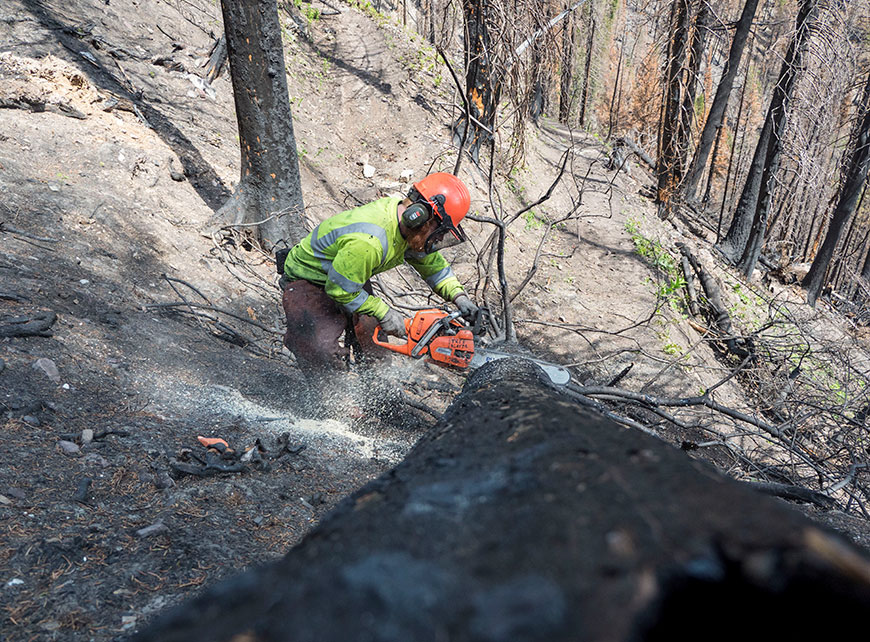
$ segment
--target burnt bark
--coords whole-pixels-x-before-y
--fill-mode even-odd
[[[700,2],[694,9],[694,16],[688,55],[686,64],[684,86],[676,146],[678,157],[675,166],[674,183],[681,183],[683,179],[688,153],[695,113],[695,103],[700,66],[705,46],[708,29],[709,13],[709,8],[706,2]]]
[[[671,35],[668,48],[664,83],[665,82],[657,152],[657,186],[656,201],[660,208],[660,214],[665,217],[669,216],[670,201],[674,192],[680,155],[679,150],[679,135],[678,130],[680,125],[679,112],[681,101],[681,72],[687,44],[688,24],[688,0],[673,0],[671,14]]]
[[[593,3],[590,2],[588,6],[588,17],[586,51],[584,70],[584,75],[581,90],[578,121],[579,128],[583,128],[585,125],[586,109],[588,101],[590,82],[590,73],[595,34],[596,24],[593,12]]]
[[[581,407],[546,384],[529,362],[499,361],[478,370],[442,419],[398,467],[346,499],[299,545],[278,562],[225,581],[159,619],[134,638],[135,642],[330,640],[523,642],[535,640],[671,640],[702,636],[713,640],[754,639],[832,639],[862,627],[870,601],[870,563],[866,554],[816,526],[780,501],[759,495],[657,439],[623,427]]]
[[[846,162],[837,201],[826,236],[807,274],[801,284],[807,291],[808,304],[814,306],[825,284],[827,272],[843,231],[854,212],[870,170],[870,74],[868,74],[863,93],[858,121],[854,130],[852,149]]]
[[[789,105],[800,66],[804,47],[809,36],[810,26],[817,9],[817,0],[803,0],[797,16],[795,30],[782,65],[761,133],[735,214],[728,232],[719,249],[730,259],[736,262],[741,272],[747,276],[751,275],[761,252],[772,193],[779,168],[783,137]]]
[[[709,112],[699,139],[699,143],[683,184],[684,199],[691,200],[695,198],[696,191],[715,140],[719,138],[732,89],[736,78],[753,19],[759,0],[746,0],[742,13],[736,27],[727,62]]]
[[[456,124],[454,130],[454,139],[456,143],[465,140],[466,147],[476,163],[478,162],[481,146],[488,141],[494,128],[496,109],[500,94],[500,86],[494,75],[490,54],[492,50],[486,16],[486,0],[463,0],[463,8],[465,24],[466,97],[469,105],[470,119],[463,115]]]
[[[223,17],[239,133],[241,156],[241,171],[239,183],[232,197],[215,215],[217,220],[245,226],[246,230],[255,231],[259,241],[268,250],[284,239],[292,245],[306,235],[303,213],[303,202],[297,153],[287,86],[280,26],[275,0],[221,0]]]
[[[574,44],[574,20],[573,16],[569,15],[563,28],[562,35],[562,47],[560,80],[559,122],[567,125],[569,121],[572,99]]]
[[[209,84],[219,77],[227,60],[228,54],[226,36],[224,33],[214,46],[206,66],[205,74]]]

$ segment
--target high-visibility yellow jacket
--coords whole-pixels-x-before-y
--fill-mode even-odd
[[[363,286],[371,277],[406,262],[416,270],[434,292],[447,301],[452,301],[463,289],[447,261],[438,251],[428,254],[412,252],[399,230],[397,208],[401,198],[383,198],[366,205],[342,212],[320,223],[311,234],[291,249],[284,264],[285,275],[290,279],[303,279],[324,287],[326,293],[348,312],[370,315],[381,320],[389,308],[383,300],[364,291]]]

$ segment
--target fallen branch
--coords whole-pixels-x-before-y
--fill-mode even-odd
[[[165,303],[147,304],[142,307],[145,309],[169,309],[183,307],[202,309],[226,315],[238,320],[254,326],[270,334],[283,337],[283,333],[265,326],[253,320],[224,309],[215,306],[188,302],[169,302]],[[217,322],[217,319],[211,316],[205,315],[205,317]]]
[[[601,396],[606,398],[627,400],[653,407],[679,407],[704,406],[737,420],[757,427],[770,435],[787,443],[789,437],[776,427],[760,419],[718,403],[707,395],[679,398],[663,398],[643,393],[639,393],[618,388],[602,386],[580,386],[569,382],[566,387],[580,394],[590,396]]]
[[[651,170],[655,171],[656,167],[655,163],[650,156],[645,153],[635,142],[628,138],[625,137],[621,137],[616,140],[626,147],[627,147],[645,163]]]
[[[786,499],[799,501],[813,504],[827,510],[837,507],[836,501],[830,497],[819,492],[798,486],[768,482],[745,482],[748,486],[761,493]]]

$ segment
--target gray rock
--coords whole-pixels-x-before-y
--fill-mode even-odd
[[[85,464],[93,464],[98,465],[102,467],[106,467],[110,464],[104,457],[97,453],[88,453],[83,460]]]
[[[32,367],[37,370],[40,370],[46,374],[53,383],[58,384],[61,382],[59,371],[55,363],[51,359],[45,358],[40,358],[34,363]]]
[[[144,538],[168,532],[168,528],[161,520],[153,524],[136,531],[136,537]]]
[[[59,440],[56,445],[66,454],[75,454],[80,452],[80,447],[76,444],[72,442],[64,440]]]
[[[155,487],[162,490],[171,488],[175,486],[175,482],[166,471],[158,473],[155,477],[154,483]]]

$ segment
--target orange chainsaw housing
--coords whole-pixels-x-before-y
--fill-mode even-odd
[[[442,323],[447,313],[438,309],[417,311],[413,319],[405,319],[407,341],[403,344],[392,344],[387,340],[382,341],[378,337],[381,327],[376,326],[372,339],[377,345],[405,355],[420,357],[427,356],[434,362],[461,368],[468,368],[474,353],[474,339],[471,330],[455,319],[451,320],[448,327],[443,329],[428,341],[416,355],[411,354],[434,324]]]

